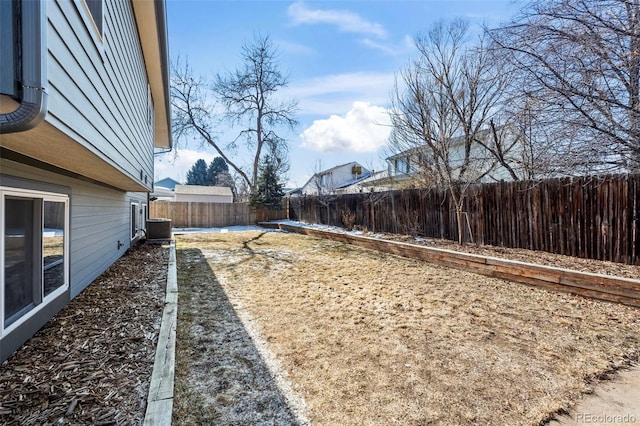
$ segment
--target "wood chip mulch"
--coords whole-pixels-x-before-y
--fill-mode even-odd
[[[142,244],[132,248],[72,301],[21,348],[0,366],[0,424],[12,425],[61,423],[102,425],[113,424],[142,424],[146,408],[148,391],[164,303],[168,255],[168,246]]]

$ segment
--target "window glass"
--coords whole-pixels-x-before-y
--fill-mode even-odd
[[[103,0],[85,0],[85,2],[99,34],[102,36],[103,34],[102,21],[103,23],[102,14],[103,4]]]
[[[10,327],[13,328],[44,305],[68,288],[68,237],[67,233],[68,215],[68,197],[57,194],[9,188],[0,188],[0,215],[3,219],[0,228],[0,239],[3,249],[1,260],[3,270],[0,276],[0,335]]]
[[[5,202],[4,245],[5,250],[4,265],[4,322],[5,328],[34,307],[37,301],[34,292],[34,270],[33,257],[31,253],[35,246],[34,235],[34,220],[36,203],[34,199],[11,197],[6,197]]]
[[[43,224],[42,238],[43,242],[43,270],[44,292],[45,297],[57,289],[64,285],[65,280],[64,271],[64,246],[65,224],[65,202],[44,201]]]

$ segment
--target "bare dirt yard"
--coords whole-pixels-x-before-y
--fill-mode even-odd
[[[150,245],[139,245],[131,249],[50,321],[19,350],[0,366],[0,425],[88,424],[95,425],[143,424],[148,391],[164,302],[167,271],[168,246]]]
[[[437,424],[538,425],[571,408],[582,396],[613,372],[637,362],[640,354],[640,309],[561,294],[324,240],[294,234],[256,231],[252,232],[183,235],[177,238],[178,278],[180,289],[174,417],[175,424],[315,424],[322,425]]]

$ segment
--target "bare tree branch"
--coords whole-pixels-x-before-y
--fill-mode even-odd
[[[244,44],[242,51],[243,67],[223,75],[218,74],[210,84],[202,78],[196,79],[188,63],[182,64],[179,60],[172,64],[172,81],[171,88],[174,136],[178,139],[191,136],[197,137],[212,147],[240,177],[250,192],[256,187],[260,161],[264,155],[270,155],[279,173],[285,173],[288,169],[288,148],[286,140],[275,132],[280,128],[293,129],[297,123],[295,116],[298,104],[293,100],[283,100],[277,96],[279,90],[287,85],[287,78],[279,71],[277,52],[268,37],[257,37],[253,42]],[[221,144],[214,132],[224,121],[233,126],[243,126],[234,139],[225,144]],[[232,152],[238,148],[242,139],[252,158],[252,168],[250,172],[245,171],[238,162],[231,157]]]

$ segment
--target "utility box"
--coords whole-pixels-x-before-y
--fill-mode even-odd
[[[172,240],[172,234],[171,219],[161,218],[153,218],[146,221],[147,236],[147,240]]]

